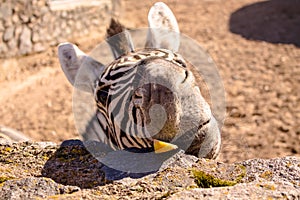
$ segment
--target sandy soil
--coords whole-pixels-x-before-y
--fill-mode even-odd
[[[226,100],[227,116],[222,131],[223,146],[219,160],[229,162],[256,157],[267,158],[291,155],[300,155],[300,36],[300,3],[295,0],[274,0],[265,2],[250,0],[187,0],[183,1],[175,0],[166,1],[174,12],[178,20],[181,31],[200,43],[212,57],[217,65],[221,74],[226,92]],[[78,134],[74,125],[72,110],[72,88],[65,78],[58,63],[56,48],[51,48],[47,52],[24,57],[0,60],[0,125],[4,125],[18,130],[35,140],[60,142],[66,139],[77,138]],[[147,27],[147,12],[154,1],[144,1],[126,0],[122,22],[128,27]],[[103,33],[92,33],[87,37],[70,41],[76,42],[80,48],[87,52],[91,51],[95,45],[103,40]]]

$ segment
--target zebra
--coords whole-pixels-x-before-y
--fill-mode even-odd
[[[162,147],[173,149],[179,147],[186,150],[185,153],[201,157],[215,159],[220,152],[221,136],[217,122],[210,109],[209,105],[202,96],[199,87],[198,77],[193,74],[193,66],[177,53],[179,46],[179,29],[177,21],[171,9],[165,3],[159,2],[151,6],[148,16],[149,29],[144,49],[134,49],[130,37],[130,33],[117,21],[113,19],[107,31],[107,38],[114,37],[113,43],[107,40],[110,46],[115,60],[106,66],[97,61],[83,52],[75,45],[71,43],[63,43],[58,46],[58,54],[61,66],[66,77],[73,86],[90,92],[93,96],[97,108],[94,117],[97,121],[98,129],[96,133],[99,141],[107,144],[114,149],[127,149],[131,148],[150,149],[159,152]],[[86,71],[85,78],[87,87],[83,88],[75,84],[75,80],[80,70]]]

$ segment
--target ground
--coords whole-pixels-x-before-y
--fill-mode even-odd
[[[223,143],[221,153],[218,159],[221,161],[230,162],[252,158],[271,158],[281,156],[295,155],[300,156],[300,94],[299,90],[300,82],[300,12],[300,3],[294,0],[281,1],[275,0],[265,2],[250,0],[189,0],[183,1],[171,0],[166,2],[173,11],[178,20],[181,32],[196,40],[211,56],[218,67],[226,92],[226,104],[227,112],[222,131],[222,137]],[[36,141],[53,141],[58,143],[64,140],[79,137],[74,125],[72,109],[72,88],[65,78],[60,68],[57,57],[57,47],[52,47],[44,53],[23,57],[0,60],[0,124],[19,130]],[[144,1],[126,0],[122,20],[125,26],[132,28],[147,27],[147,11],[155,1]],[[78,44],[81,49],[89,53],[104,37],[103,33],[91,33],[88,37],[70,40]]]

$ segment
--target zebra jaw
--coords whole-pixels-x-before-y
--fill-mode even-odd
[[[174,150],[178,148],[178,146],[173,144],[169,143],[154,139],[153,141],[154,145],[154,152],[157,153],[162,153]]]

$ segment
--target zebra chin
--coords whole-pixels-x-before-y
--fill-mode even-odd
[[[179,148],[184,149],[187,154],[190,154],[201,158],[216,159],[219,154],[221,146],[221,134],[216,120],[212,115],[212,118],[208,121],[196,128],[191,129],[184,134],[184,135],[180,137],[175,141],[174,142]]]
[[[170,152],[174,151],[183,150],[188,154],[196,156],[202,158],[215,159],[219,154],[221,146],[221,136],[219,128],[217,123],[213,115],[212,118],[206,122],[201,124],[197,127],[192,128],[180,134],[181,136],[170,139],[154,139],[156,138],[160,138],[159,133],[151,138],[147,138],[153,142],[150,148],[127,148],[124,150],[138,153],[147,153],[151,152],[160,153],[164,153],[170,151]]]

